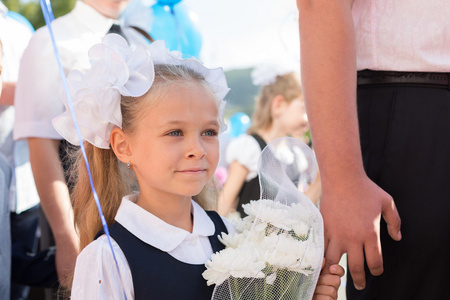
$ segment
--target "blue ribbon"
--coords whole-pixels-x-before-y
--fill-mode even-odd
[[[80,130],[74,110],[68,87],[66,77],[62,65],[58,49],[57,48],[54,36],[51,25],[51,22],[55,19],[51,7],[50,0],[40,0],[40,2],[45,21],[48,28],[53,47],[62,81],[67,99],[68,104],[71,114],[76,130],[80,146],[85,162],[89,178],[90,184],[94,198],[100,217],[104,232],[105,232],[116,266],[118,272],[121,279],[120,270],[118,264],[113,248],[108,227],[105,218],[103,214],[98,196],[93,183],[92,176],[89,164],[82,139]],[[125,299],[127,299],[124,288],[123,290]]]

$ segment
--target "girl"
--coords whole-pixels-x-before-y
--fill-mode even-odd
[[[69,87],[74,99],[74,109],[84,113],[78,115],[82,135],[85,141],[87,155],[93,170],[93,178],[110,232],[113,253],[104,234],[88,181],[88,176],[81,159],[78,164],[78,177],[73,196],[75,200],[75,223],[80,235],[82,251],[77,260],[72,289],[72,299],[125,299],[172,299],[211,299],[213,287],[208,287],[201,274],[205,269],[204,264],[214,252],[224,248],[216,236],[222,232],[234,232],[232,226],[214,212],[207,212],[202,208],[215,208],[212,199],[203,198],[201,193],[208,184],[218,163],[218,133],[223,130],[224,98],[228,90],[222,69],[207,69],[194,59],[185,60],[166,50],[163,42],[158,41],[150,45],[148,51],[141,49],[131,50],[119,35],[107,35],[101,45],[94,46],[89,53],[94,66],[84,76],[77,72],[68,75]],[[68,112],[53,121],[57,130],[72,143],[77,143]],[[334,275],[322,276],[321,291],[336,290],[335,280],[342,276],[340,268]],[[139,192],[133,194],[132,186],[138,186]]]
[[[224,185],[218,203],[218,211],[223,217],[237,210],[243,215],[242,204],[247,204],[251,200],[256,200],[260,198],[260,189],[257,171],[258,158],[263,148],[270,142],[278,138],[302,131],[302,135],[308,130],[308,126],[299,76],[293,72],[288,72],[274,68],[259,68],[252,73],[254,84],[263,84],[258,97],[250,128],[247,135],[242,135],[231,142],[227,149],[226,158],[229,167],[227,180]]]

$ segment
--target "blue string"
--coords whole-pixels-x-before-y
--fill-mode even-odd
[[[48,28],[54,51],[58,65],[59,71],[61,77],[68,103],[72,118],[73,119],[79,142],[80,146],[85,162],[89,178],[90,184],[94,198],[100,217],[104,232],[107,237],[108,242],[114,259],[119,276],[121,278],[120,270],[118,264],[113,248],[108,227],[105,218],[103,214],[98,196],[93,183],[92,176],[89,164],[82,139],[80,130],[74,110],[68,87],[66,77],[62,65],[52,29],[51,22],[55,19],[51,7],[50,0],[40,0],[40,2],[45,21]],[[127,299],[124,288],[123,290],[125,299]]]

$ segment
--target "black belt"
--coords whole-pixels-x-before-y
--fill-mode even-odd
[[[443,73],[421,72],[405,72],[387,71],[383,71],[361,70],[363,71],[358,71],[357,82],[358,85],[372,85],[395,84],[418,84],[433,85],[442,87],[446,87],[450,89],[450,73]]]

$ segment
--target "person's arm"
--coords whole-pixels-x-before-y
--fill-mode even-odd
[[[14,94],[16,83],[14,82],[3,82],[3,85],[0,100],[0,105],[9,106],[10,106],[14,105]]]
[[[377,275],[383,273],[383,265],[380,240],[380,219],[382,214],[387,222],[390,236],[396,240],[400,240],[400,219],[392,198],[367,177],[363,168],[359,139],[356,104],[356,52],[354,28],[351,11],[353,0],[297,0],[299,11],[299,21],[301,52],[301,67],[304,96],[313,139],[321,173],[323,191],[321,203],[321,212],[323,216],[325,229],[325,254],[328,264],[337,264],[343,253],[348,253],[349,270],[352,275],[356,288],[361,289],[365,287],[364,256],[372,274]]]
[[[30,161],[36,186],[40,199],[41,206],[45,214],[50,226],[56,242],[56,267],[60,284],[70,287],[70,283],[65,281],[73,275],[76,258],[79,252],[79,238],[74,227],[73,216],[73,212],[68,190],[64,177],[62,166],[59,157],[59,140],[46,139],[40,138],[29,138]]]
[[[240,191],[245,181],[245,179],[249,172],[247,168],[242,165],[238,162],[234,161],[229,167],[227,179],[223,187],[219,197],[218,206],[218,212],[220,215],[225,216],[232,212],[236,211],[237,207],[237,198]]]
[[[313,300],[333,300],[338,298],[338,292],[341,280],[340,279],[345,273],[344,269],[340,265],[336,264],[337,265],[332,265],[327,268],[329,269],[322,269],[321,273],[319,277],[313,297]],[[324,264],[325,266],[325,259]]]
[[[304,193],[317,207],[319,205],[322,193],[322,191],[320,173],[318,172],[317,176],[315,180]]]

